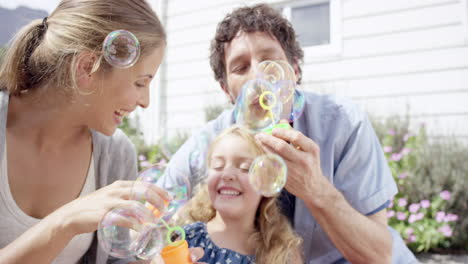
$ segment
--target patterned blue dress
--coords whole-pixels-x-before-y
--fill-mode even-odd
[[[186,239],[190,247],[202,247],[204,250],[204,256],[197,262],[205,262],[209,264],[254,264],[254,256],[247,255],[243,255],[232,250],[218,247],[210,238],[206,228],[206,224],[202,222],[195,222],[184,227],[186,234]]]

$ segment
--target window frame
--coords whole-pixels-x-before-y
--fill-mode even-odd
[[[296,1],[284,1],[276,3],[277,8],[282,8],[283,15],[290,21],[291,21],[292,8],[329,3],[330,16],[330,43],[321,45],[309,46],[302,46],[304,53],[304,57],[305,61],[326,59],[332,57],[337,57],[341,55],[343,50],[342,37],[342,4],[341,0],[300,0]]]

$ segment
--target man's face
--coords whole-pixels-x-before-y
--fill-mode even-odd
[[[229,97],[232,102],[234,102],[239,94],[244,83],[249,80],[255,79],[257,72],[257,67],[260,62],[267,60],[282,60],[287,61],[286,55],[280,44],[276,38],[266,32],[256,32],[248,33],[241,31],[239,31],[235,38],[229,43],[225,44],[226,78],[226,83],[221,85],[223,90]],[[294,67],[297,75],[297,68],[295,65]]]

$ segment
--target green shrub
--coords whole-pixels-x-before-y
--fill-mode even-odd
[[[440,248],[461,248],[468,251],[468,192],[468,151],[468,147],[462,144],[452,137],[447,137],[436,141],[429,138],[426,134],[425,127],[421,126],[417,134],[409,130],[409,118],[392,117],[382,122],[374,122],[374,127],[383,147],[391,169],[400,191],[395,198],[392,208],[388,208],[389,224],[399,231],[412,250],[417,252]]]

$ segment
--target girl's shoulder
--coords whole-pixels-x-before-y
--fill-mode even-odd
[[[198,261],[205,262],[209,264],[246,264],[255,263],[253,256],[244,255],[232,250],[225,248],[221,248],[216,245],[210,238],[206,228],[206,223],[200,222],[195,222],[184,227],[186,234],[186,239],[190,247],[199,247],[203,248],[204,252],[204,257]]]

